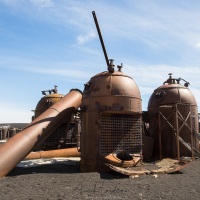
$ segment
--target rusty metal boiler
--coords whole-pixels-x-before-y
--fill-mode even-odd
[[[148,107],[148,112],[150,121],[149,124],[149,136],[153,136],[155,145],[154,150],[154,156],[162,158],[167,157],[176,158],[180,159],[180,157],[184,156],[190,157],[194,157],[194,153],[199,153],[199,145],[198,132],[199,128],[198,119],[198,113],[197,104],[195,98],[191,92],[188,87],[189,84],[190,83],[181,78],[172,78],[171,72],[168,79],[159,87],[155,89],[149,100]],[[184,85],[180,85],[180,81],[184,81],[186,83]]]
[[[142,109],[140,92],[134,80],[130,77],[124,74],[121,70],[122,66],[118,66],[118,71],[113,70],[112,60],[111,63],[111,68],[104,72],[98,74],[91,78],[88,83],[85,84],[85,88],[83,93],[82,106],[81,104],[82,112],[81,137],[81,170],[86,172],[93,171],[98,171],[101,165],[103,158],[111,154],[116,161],[121,162],[131,159],[133,154],[141,154],[142,145],[141,136],[141,119]],[[123,158],[119,156],[123,154]]]
[[[74,113],[71,118],[70,121],[65,121],[56,129],[44,140],[37,146],[34,147],[34,151],[39,150],[44,150],[66,148],[74,147],[79,146],[80,140],[80,131],[78,127],[80,126],[80,120]],[[43,96],[37,104],[35,109],[34,111],[35,115],[31,118],[33,119],[37,118],[39,116],[44,112],[50,107],[61,100],[64,96],[63,94],[59,94],[58,91],[57,87],[55,84],[54,89],[46,90],[42,91]]]

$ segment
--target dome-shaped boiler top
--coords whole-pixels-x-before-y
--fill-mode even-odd
[[[148,105],[148,109],[150,109],[152,107],[156,107],[161,105],[165,105],[179,103],[185,103],[193,105],[197,105],[196,100],[192,93],[191,92],[188,87],[189,83],[187,82],[183,85],[180,84],[180,80],[185,80],[180,78],[179,79],[175,79],[171,77],[171,74],[169,74],[170,76],[168,80],[164,82],[164,84],[156,89],[154,91],[149,100]]]
[[[55,86],[55,89],[50,90],[42,91],[42,94],[46,96],[42,97],[36,106],[35,112],[35,116],[34,118],[38,117],[40,115],[45,111],[51,106],[58,102],[59,101],[61,101],[59,100],[65,96],[63,94],[59,94],[57,93],[57,89],[56,87],[58,86]]]
[[[85,84],[85,88],[83,94],[83,98],[88,96],[92,97],[97,96],[111,96],[109,95],[116,96],[128,96],[136,98],[141,99],[141,97],[139,89],[135,82],[131,77],[126,75],[122,72],[120,71],[116,71],[113,73],[111,73],[107,71],[98,74],[92,77],[89,82]]]

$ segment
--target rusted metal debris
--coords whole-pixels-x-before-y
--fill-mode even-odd
[[[173,173],[181,170],[187,166],[190,162],[191,161],[181,160],[181,161],[174,159],[168,158],[166,158],[154,163],[138,163],[138,165],[137,166],[124,168],[125,167],[118,167],[108,163],[105,163],[105,165],[109,167],[111,169],[122,174],[130,176],[133,175],[143,175],[148,174],[167,173]]]

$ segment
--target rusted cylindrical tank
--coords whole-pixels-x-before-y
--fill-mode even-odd
[[[199,129],[197,104],[195,98],[187,86],[190,84],[181,78],[176,79],[172,78],[172,74],[169,74],[169,78],[159,88],[155,89],[149,100],[148,107],[149,121],[149,135],[154,138],[154,145],[155,143],[154,152],[154,156],[162,158],[165,157],[180,158],[180,156],[188,156],[192,157],[193,153],[192,149],[199,151],[199,141],[196,135]],[[179,84],[181,80],[185,81],[184,85]]]
[[[83,98],[81,107],[82,111],[81,138],[81,171],[98,171],[101,164],[101,160],[110,154],[116,154],[117,158],[120,152],[125,152],[122,154],[127,155],[140,154],[142,145],[141,136],[141,117],[142,109],[140,92],[134,80],[122,72],[120,67],[119,70],[112,73],[108,71],[100,73],[91,78],[89,82],[85,84],[85,88],[83,94]]]
[[[73,116],[70,121],[66,121],[62,124],[41,143],[34,147],[33,151],[44,150],[56,149],[61,148],[74,147],[78,145],[80,141],[79,137],[81,136],[77,134],[77,130],[76,126],[78,122],[77,121],[76,115]],[[43,96],[37,104],[36,109],[35,107],[34,113],[35,113],[32,119],[34,119],[41,115],[44,112],[50,107],[59,101],[64,97],[64,95],[58,93],[57,86],[53,86],[55,87],[54,89],[46,90],[42,91]]]
[[[4,176],[11,170],[28,154],[29,154],[37,143],[41,142],[65,121],[69,120],[72,114],[81,104],[82,95],[81,91],[73,89],[64,97],[58,102],[52,106],[44,112],[20,132],[11,138],[4,144],[0,146],[0,178]]]
[[[44,96],[43,96],[37,104],[35,109],[34,112],[34,116],[32,116],[32,120],[33,120],[39,116],[44,112],[50,107],[62,99],[65,96],[62,94],[58,94],[58,90],[56,85],[54,85],[54,89],[46,90],[41,91]],[[38,144],[38,145],[34,147],[33,151],[35,151],[42,150],[46,148],[46,149],[54,147],[57,147],[58,141],[61,138],[57,139],[59,138],[54,136],[58,134],[54,133],[53,133],[47,137],[43,142]],[[60,125],[63,126],[67,127],[67,123]],[[57,132],[57,130],[61,128],[59,126],[58,128],[55,132]],[[50,144],[47,148],[47,145],[46,144]],[[52,142],[48,142],[49,139]],[[65,133],[64,133],[65,135],[67,134]],[[58,131],[60,132],[62,131]]]

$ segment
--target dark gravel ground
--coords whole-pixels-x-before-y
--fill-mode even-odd
[[[10,199],[30,199],[28,200],[36,199],[55,199],[59,200],[64,199],[132,199],[136,200],[139,199],[156,199],[196,200],[200,199],[200,159],[197,159],[190,164],[179,173],[171,174],[158,174],[157,179],[152,175],[143,175],[136,178],[124,176],[115,172],[93,173],[81,173],[78,165],[66,165],[66,163],[59,163],[29,168],[23,168],[17,167],[10,172],[7,177],[0,179],[0,200]]]

